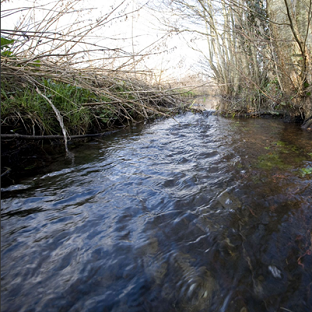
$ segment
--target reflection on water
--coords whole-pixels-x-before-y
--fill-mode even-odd
[[[75,151],[75,164],[58,162],[51,167],[49,173],[26,180],[22,184],[2,189],[1,256],[2,298],[0,311],[219,311],[223,312],[280,311],[312,311],[312,175],[309,170],[312,166],[312,134],[303,131],[295,125],[284,124],[279,120],[228,120],[205,113],[201,115],[182,115],[173,120],[164,120],[142,128],[86,144]]]

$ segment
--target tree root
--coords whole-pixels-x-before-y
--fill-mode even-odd
[[[302,126],[301,125],[302,129],[307,130],[312,127],[312,117],[310,118],[304,122]]]

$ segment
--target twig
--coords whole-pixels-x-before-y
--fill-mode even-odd
[[[1,177],[5,176],[7,174],[11,171],[11,168],[5,167],[7,169],[3,174],[2,172]]]
[[[0,134],[1,138],[8,138],[12,139],[13,138],[20,139],[39,140],[43,140],[60,139],[64,139],[64,136],[60,135],[25,135],[16,133],[14,134]],[[113,131],[109,131],[101,133],[91,134],[78,135],[74,135],[70,136],[70,140],[75,139],[80,139],[84,138],[93,137],[107,136],[117,132],[121,130],[115,130]]]
[[[58,120],[62,130],[64,139],[65,149],[67,157],[69,154],[70,156],[67,144],[67,133],[66,129],[64,125],[63,118],[60,113],[59,111],[54,105],[46,96],[42,94],[38,88],[37,86],[36,88],[36,92],[40,95],[50,104],[56,115],[57,119]]]

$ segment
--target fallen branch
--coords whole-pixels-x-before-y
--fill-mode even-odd
[[[16,134],[1,134],[1,138],[7,138],[11,139],[14,138],[19,139],[38,140],[47,140],[56,139],[60,140],[64,139],[64,135],[26,135],[20,134],[14,133]],[[107,136],[119,131],[121,130],[115,130],[113,131],[109,131],[102,133],[89,134],[79,135],[74,135],[70,136],[70,139],[79,139],[92,137],[96,137]]]
[[[1,178],[2,177],[11,172],[11,168],[6,167],[5,166],[6,170],[5,172],[1,174]]]

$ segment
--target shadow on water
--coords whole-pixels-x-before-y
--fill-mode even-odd
[[[166,120],[105,139],[91,142],[75,150],[75,164],[57,162],[43,175],[24,180],[21,184],[2,189],[1,258],[2,295],[1,311],[217,311],[225,312],[280,311],[312,311],[312,171],[312,135],[303,131],[295,125],[284,124],[279,120],[223,119],[207,112],[199,115],[189,114],[178,116],[176,121]]]

